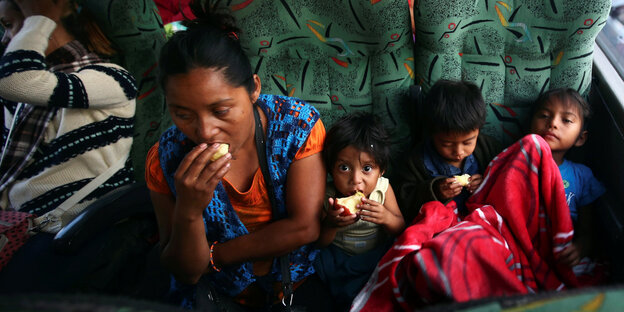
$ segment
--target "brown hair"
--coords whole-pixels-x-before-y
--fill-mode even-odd
[[[102,56],[112,56],[117,53],[111,42],[106,36],[97,23],[92,13],[84,6],[77,4],[75,0],[68,1],[69,6],[67,15],[61,19],[65,28],[79,41],[84,44],[89,51],[96,53]]]
[[[76,2],[76,0],[71,0],[67,2],[66,15],[61,19],[64,26],[69,33],[74,36],[76,40],[80,41],[90,51],[105,57],[109,57],[115,55],[117,51],[115,50],[111,41],[106,36],[97,23],[92,13],[86,8]],[[17,11],[21,10],[14,0],[0,0],[9,2]]]

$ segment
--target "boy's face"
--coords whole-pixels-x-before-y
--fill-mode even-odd
[[[477,139],[479,134],[479,129],[476,129],[469,132],[460,133],[452,132],[441,132],[435,133],[432,137],[432,142],[434,147],[437,152],[447,163],[461,169],[464,159],[473,153],[476,146]]]
[[[564,103],[557,98],[552,98],[536,111],[532,118],[531,127],[531,133],[537,134],[544,138],[550,147],[553,154],[558,153],[564,153],[572,147],[583,145],[587,131],[582,131],[583,117],[578,106],[570,103]]]
[[[368,197],[375,187],[378,179],[383,174],[372,156],[367,152],[359,150],[352,146],[347,146],[339,152],[335,163],[331,170],[331,172],[336,190],[344,196],[348,196],[353,194],[357,191],[361,191]]]

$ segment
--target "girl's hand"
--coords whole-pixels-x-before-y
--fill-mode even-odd
[[[470,182],[469,185],[465,186],[467,190],[471,193],[472,193],[477,190],[480,185],[483,181],[483,176],[480,174],[473,174],[469,179]]]
[[[461,193],[462,186],[458,184],[454,178],[445,178],[447,179],[442,179],[435,182],[434,186],[434,190],[440,201],[445,201],[453,198]]]
[[[341,207],[337,209],[333,208],[335,203],[335,198],[329,198],[328,201],[331,208],[327,210],[327,215],[325,218],[325,223],[332,227],[343,227],[354,223],[358,220],[358,216],[355,214],[344,216],[339,215],[345,210]]]
[[[366,221],[381,225],[387,225],[396,220],[397,216],[391,212],[383,205],[375,201],[363,197],[362,202],[358,207],[362,210],[360,210],[359,215],[361,219]]]
[[[15,0],[16,5],[17,4],[25,18],[29,16],[38,15],[42,15],[47,17],[53,20],[58,23],[64,14],[68,12],[69,5],[68,0]]]
[[[574,242],[571,244],[560,253],[558,258],[559,262],[561,262],[571,267],[572,267],[580,263],[581,255],[581,248],[577,246],[576,242]]]
[[[210,157],[217,151],[219,144],[215,144],[208,146],[203,142],[187,154],[180,164],[175,173],[174,178],[177,195],[176,206],[176,210],[186,213],[191,216],[200,216],[212,199],[214,190],[219,182],[230,169],[230,162],[232,155],[228,153],[215,161],[210,161]]]

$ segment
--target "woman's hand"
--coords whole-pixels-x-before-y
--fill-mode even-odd
[[[435,182],[434,187],[434,191],[439,199],[441,201],[445,201],[453,198],[461,193],[462,186],[458,184],[454,178],[445,178],[447,179],[442,179]]]
[[[331,227],[342,227],[347,226],[354,223],[358,220],[358,216],[356,214],[352,214],[344,216],[339,215],[346,209],[342,207],[337,208],[339,209],[333,208],[328,209],[327,214],[325,218],[323,223]],[[334,207],[335,202],[335,198],[329,198],[328,200],[330,207]]]
[[[47,17],[58,23],[61,19],[67,12],[69,3],[68,4],[68,0],[15,0],[16,5],[17,4],[25,18],[30,16],[37,15],[42,15]]]
[[[182,161],[175,173],[174,178],[177,195],[176,206],[177,213],[183,213],[188,216],[201,217],[202,213],[212,199],[213,193],[219,181],[223,178],[230,168],[231,153],[228,153],[215,161],[209,161],[213,154],[217,151],[219,144],[214,144],[208,147],[204,142],[189,152]]]
[[[472,193],[477,190],[480,185],[483,181],[483,176],[480,174],[475,174],[470,176],[469,181],[470,182],[466,187],[467,190],[471,193]]]

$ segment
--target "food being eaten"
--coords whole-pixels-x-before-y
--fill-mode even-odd
[[[352,214],[356,214],[360,209],[356,207],[362,202],[362,199],[366,196],[361,192],[359,191],[354,194],[348,197],[340,198],[336,198],[334,205],[335,209],[344,208],[343,212],[339,215],[343,216],[347,216]]]
[[[468,174],[464,174],[462,175],[455,175],[454,177],[457,183],[462,186],[466,186],[470,184],[469,177],[470,179],[470,175]]]
[[[229,144],[225,143],[222,143],[218,148],[218,150],[214,153],[210,159],[211,161],[215,161],[222,157],[223,156],[228,153],[229,149]]]

